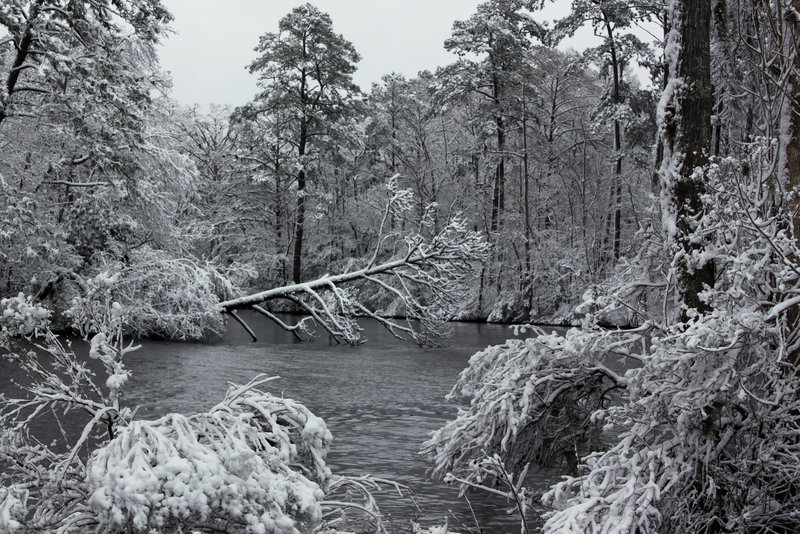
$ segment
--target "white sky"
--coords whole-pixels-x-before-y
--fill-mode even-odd
[[[162,67],[171,72],[173,79],[173,97],[183,105],[199,104],[205,109],[210,103],[240,105],[250,100],[256,91],[255,76],[250,75],[245,66],[255,58],[254,48],[263,32],[277,32],[279,19],[305,0],[162,0],[175,17],[172,27],[176,33],[167,39],[160,51]],[[412,77],[422,70],[434,70],[453,61],[456,57],[444,50],[443,41],[450,36],[453,22],[469,18],[481,0],[313,0],[312,4],[331,16],[334,30],[353,43],[362,58],[354,80],[366,91],[385,74],[396,72]],[[567,11],[571,2],[567,0],[558,0],[548,11]]]

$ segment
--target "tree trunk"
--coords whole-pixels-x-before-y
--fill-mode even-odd
[[[789,114],[789,124],[785,125],[789,130],[788,141],[786,145],[786,179],[787,183],[783,184],[786,190],[796,192],[791,197],[791,202],[788,211],[791,215],[791,230],[796,245],[800,237],[800,201],[796,193],[800,193],[800,73],[800,51],[794,49],[787,51],[787,57],[792,59],[792,74],[789,79],[791,85],[788,91],[789,99],[787,104],[792,108]],[[800,366],[800,305],[795,305],[788,308],[786,314],[787,325],[789,330],[787,344],[790,348],[789,359],[796,367]],[[797,17],[787,13],[786,19],[789,32],[788,42],[794,44],[800,36],[800,21]],[[800,13],[800,0],[791,0],[791,6],[795,13]],[[796,266],[800,264],[800,260],[792,254],[791,258]]]
[[[303,243],[304,220],[306,187],[306,174],[304,158],[307,140],[307,127],[304,121],[301,125],[298,150],[298,154],[300,161],[300,168],[297,179],[297,189],[296,210],[294,234],[293,266],[292,273],[292,279],[294,283],[299,283],[301,276],[302,249]]]
[[[28,14],[26,27],[18,45],[16,54],[6,82],[6,97],[5,101],[0,101],[0,125],[7,117],[11,98],[14,92],[25,62],[28,57],[33,40],[33,34],[32,29],[39,15],[43,0],[39,0],[32,5]]]
[[[282,250],[282,242],[283,238],[282,231],[284,222],[283,219],[283,203],[281,170],[281,148],[280,115],[277,116],[276,121],[275,133],[276,139],[274,146],[274,163],[273,161],[275,182],[274,195],[274,220],[275,242],[275,250],[278,251]]]
[[[532,311],[533,303],[532,273],[531,256],[531,240],[532,242],[530,215],[529,161],[527,135],[527,104],[524,84],[522,90],[522,124],[523,158],[523,217],[525,244],[525,284],[524,295],[527,302],[528,314],[528,320]]]
[[[673,22],[679,29],[680,40],[678,44],[677,72],[671,71],[669,76],[681,78],[683,83],[675,88],[670,116],[664,134],[672,164],[663,170],[667,173],[675,173],[666,181],[672,184],[671,196],[676,208],[676,226],[675,244],[683,252],[678,267],[678,285],[682,300],[687,309],[694,309],[701,313],[709,311],[709,307],[699,296],[705,285],[714,286],[714,265],[710,262],[695,266],[691,257],[703,248],[703,244],[691,239],[699,217],[703,216],[703,207],[701,197],[705,190],[702,172],[695,173],[696,169],[707,165],[711,145],[711,119],[714,102],[710,74],[710,30],[711,0],[684,0],[676,4]]]
[[[493,74],[493,98],[497,107],[495,119],[496,129],[497,148],[499,159],[495,173],[491,219],[491,231],[497,231],[502,225],[501,220],[504,209],[504,189],[505,169],[504,165],[505,155],[505,130],[504,121],[501,108],[500,89],[500,83],[496,74]]]
[[[613,242],[613,259],[618,260],[620,252],[621,226],[622,181],[621,126],[619,120],[614,118],[614,154],[615,160],[613,185],[614,191],[614,219]],[[612,76],[613,74],[612,102],[616,106],[622,103],[620,88],[621,64],[618,58],[615,45],[614,35],[610,21],[603,12],[610,48]]]
[[[501,219],[504,208],[504,160],[505,140],[503,119],[500,115],[496,117],[497,133],[497,141],[499,157],[499,161],[495,170],[493,193],[491,220],[491,230],[496,233],[502,225]]]
[[[655,158],[652,177],[651,178],[651,189],[654,194],[658,195],[661,187],[660,178],[660,168],[661,164],[664,159],[664,132],[658,130],[656,142]],[[670,74],[669,69],[669,65],[666,57],[662,57],[661,70],[662,74],[661,89],[662,93],[666,89]],[[666,42],[670,33],[671,23],[670,17],[667,12],[663,18],[659,17],[663,30],[664,41]]]
[[[796,49],[789,52],[793,54],[793,63],[792,76],[790,76],[791,87],[788,93],[790,97],[788,103],[791,107],[790,120],[790,134],[786,149],[786,174],[788,182],[788,190],[800,191],[800,52]],[[791,212],[793,214],[792,221],[794,236],[796,240],[800,237],[800,200],[794,194]],[[791,34],[788,41],[795,44],[800,36],[800,20],[787,13]],[[791,6],[796,13],[800,13],[800,0],[791,0]]]

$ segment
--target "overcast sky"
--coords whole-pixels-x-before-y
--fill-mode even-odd
[[[250,100],[256,91],[255,79],[245,68],[255,57],[254,47],[264,32],[277,32],[279,20],[296,6],[302,4],[303,0],[163,0],[175,19],[172,25],[175,32],[161,47],[160,55],[163,68],[171,72],[173,79],[173,97],[186,106],[198,103],[205,108],[209,103],[240,105]],[[365,91],[383,75],[395,71],[410,77],[425,69],[431,70],[454,61],[455,57],[444,50],[443,41],[450,36],[453,21],[466,19],[474,12],[479,0],[316,0],[312,4],[331,16],[334,30],[353,43],[362,58],[354,79]],[[556,11],[568,10],[570,1],[560,0]]]

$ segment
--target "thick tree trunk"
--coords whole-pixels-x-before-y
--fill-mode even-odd
[[[790,120],[790,135],[786,150],[786,173],[788,182],[787,187],[795,191],[800,191],[800,51],[795,49],[793,53],[793,65],[792,76],[790,77],[791,87],[789,94],[790,98],[789,106],[791,107]],[[800,0],[791,0],[791,6],[796,14],[787,14],[791,35],[788,40],[793,43],[797,43],[800,36],[800,21],[797,17],[800,12]],[[800,238],[800,201],[796,194],[793,198],[792,213],[792,222],[795,239]]]
[[[673,117],[665,130],[665,140],[671,149],[670,154],[676,175],[672,177],[672,196],[676,209],[676,244],[682,251],[682,258],[678,266],[678,285],[683,302],[688,309],[695,309],[701,313],[709,311],[709,307],[699,296],[705,285],[714,286],[714,265],[710,262],[700,265],[694,265],[690,257],[704,246],[691,238],[699,219],[703,212],[701,196],[705,191],[703,173],[694,171],[708,164],[712,131],[711,119],[714,102],[710,73],[710,32],[711,0],[685,0],[676,4],[677,12],[673,21],[680,29],[679,57],[677,63],[677,72],[669,73],[683,80],[682,85],[676,88],[673,103]]]
[[[786,147],[786,179],[787,183],[782,185],[789,191],[800,192],[800,51],[794,49],[787,52],[788,57],[793,58],[792,73],[789,79],[791,84],[788,94],[790,98],[788,104],[791,109],[788,126],[789,130],[788,141]],[[787,325],[789,329],[788,342],[790,349],[789,359],[796,367],[800,366],[800,305],[795,305],[787,309],[786,315]],[[796,244],[800,238],[800,201],[797,194],[791,197],[792,201],[789,210],[791,217],[792,234]],[[800,20],[791,13],[787,13],[787,24],[789,32],[788,43],[796,43],[800,34]],[[800,0],[791,0],[791,6],[795,13],[800,13]],[[796,265],[800,264],[800,260],[792,255],[792,259]]]

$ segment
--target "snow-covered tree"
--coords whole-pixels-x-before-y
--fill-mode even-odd
[[[605,114],[609,115],[613,125],[614,177],[612,185],[613,211],[613,236],[610,247],[614,261],[619,258],[621,244],[623,188],[622,179],[624,154],[623,149],[623,118],[630,113],[624,106],[625,101],[631,91],[624,78],[625,70],[635,59],[645,63],[649,52],[649,48],[632,33],[623,33],[636,23],[646,19],[656,6],[638,5],[623,1],[615,0],[587,1],[579,0],[572,3],[571,14],[557,22],[552,35],[559,39],[566,35],[574,35],[575,31],[587,23],[591,24],[596,36],[602,37],[602,44],[584,52],[586,57],[595,59],[610,84],[603,99]]]
[[[439,74],[445,81],[448,91],[458,94],[474,92],[488,99],[490,120],[493,124],[493,134],[495,138],[496,163],[493,182],[491,228],[493,232],[499,229],[505,206],[505,191],[506,139],[509,126],[508,100],[513,78],[523,64],[524,53],[531,45],[533,38],[542,38],[543,29],[530,15],[535,3],[525,0],[489,0],[478,5],[477,10],[467,21],[455,21],[451,37],[445,41],[445,48],[461,57],[457,62],[441,70]]]
[[[294,169],[293,176],[296,183],[296,202],[293,225],[292,281],[300,283],[302,276],[302,257],[306,208],[307,182],[313,175],[313,169],[322,141],[338,134],[345,118],[353,112],[358,88],[351,79],[360,57],[350,42],[334,31],[330,17],[310,4],[305,4],[294,9],[280,20],[278,33],[264,33],[256,49],[260,56],[249,66],[251,72],[258,75],[258,83],[261,91],[241,113],[246,116],[270,115],[280,123],[275,124],[293,152],[292,157],[283,165]]]
[[[164,32],[171,16],[158,0],[131,0],[113,1],[105,0],[81,1],[8,0],[0,9],[0,24],[7,34],[0,43],[0,50],[4,60],[1,64],[4,81],[0,98],[0,126],[8,118],[37,116],[49,106],[81,106],[87,98],[97,104],[97,100],[116,101],[119,121],[136,120],[136,116],[123,102],[149,99],[150,81],[144,73],[130,68],[129,58],[139,52],[148,53]]]
[[[253,309],[301,338],[313,333],[312,325],[320,325],[332,338],[354,344],[362,342],[357,318],[372,318],[385,327],[395,336],[413,340],[421,344],[433,344],[447,332],[447,322],[459,313],[478,265],[487,257],[488,245],[481,233],[471,230],[463,217],[455,215],[437,228],[434,224],[436,205],[428,205],[421,220],[398,224],[393,229],[390,221],[403,222],[414,205],[413,196],[409,191],[398,187],[396,175],[387,184],[389,198],[384,209],[370,253],[366,257],[353,259],[342,273],[325,275],[318,279],[275,288],[221,302],[219,308],[247,328],[246,324],[235,312],[240,309]],[[288,325],[261,304],[282,300],[290,301],[308,315],[296,325]]]

